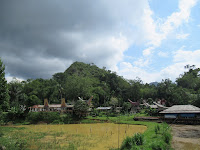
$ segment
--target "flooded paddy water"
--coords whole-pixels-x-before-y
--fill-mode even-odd
[[[16,127],[22,127],[25,129],[19,130],[14,130],[10,136],[15,136],[15,137],[26,141],[28,145],[28,149],[68,149],[71,145],[71,147],[75,147],[79,150],[90,150],[88,149],[97,150],[104,150],[112,148],[118,148],[121,144],[123,140],[127,136],[132,136],[136,133],[143,133],[147,128],[146,126],[138,125],[119,124],[109,123],[99,123],[95,124],[76,124],[54,125],[33,125],[13,126]]]

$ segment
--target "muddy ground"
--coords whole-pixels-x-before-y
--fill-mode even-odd
[[[173,136],[172,143],[172,147],[176,150],[200,150],[200,125],[172,125],[172,132]]]

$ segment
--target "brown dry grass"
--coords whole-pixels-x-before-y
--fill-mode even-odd
[[[79,124],[57,125],[31,125],[15,126],[18,127],[25,127],[25,130],[18,130],[9,136],[17,136],[22,139],[26,140],[29,146],[29,149],[67,149],[70,143],[78,149],[81,150],[88,149],[97,150],[101,150],[113,148],[118,148],[118,134],[119,136],[119,147],[126,136],[131,136],[136,133],[143,133],[148,127],[140,125],[136,125],[120,124],[121,125],[110,123],[98,123],[96,124]]]

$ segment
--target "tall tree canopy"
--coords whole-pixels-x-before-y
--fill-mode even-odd
[[[0,58],[0,109],[4,110],[2,111],[7,111],[9,108],[9,98],[8,89],[7,82],[5,78],[5,66],[1,60]]]

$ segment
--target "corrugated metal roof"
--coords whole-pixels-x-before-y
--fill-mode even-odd
[[[61,104],[49,104],[49,106],[48,104],[49,108],[61,108]],[[33,105],[32,107],[28,107],[31,108],[44,108],[44,105]],[[70,108],[74,107],[74,105],[66,105],[66,107]]]
[[[111,107],[98,107],[97,110],[107,110],[111,109]]]
[[[151,108],[156,109],[159,107],[156,105],[147,105]]]
[[[34,105],[31,107],[28,108],[43,108],[45,106],[43,105]]]
[[[197,107],[192,105],[175,105],[165,110],[160,112],[161,113],[200,113],[200,108]]]
[[[49,108],[60,108],[61,106],[61,104],[49,104],[49,106],[48,104]]]

